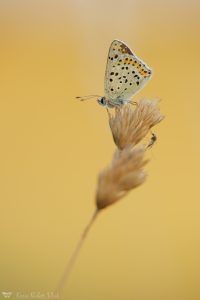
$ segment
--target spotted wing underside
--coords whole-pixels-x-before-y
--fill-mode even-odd
[[[152,70],[141,60],[134,54],[126,44],[118,40],[114,40],[111,45],[109,50],[106,69],[104,87],[105,85],[105,94],[106,98],[110,100],[114,103],[118,99],[120,99],[129,101],[134,94],[144,86],[144,85],[150,78],[152,74]]]

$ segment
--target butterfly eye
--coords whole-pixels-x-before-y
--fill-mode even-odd
[[[106,106],[107,102],[106,103],[105,97],[102,97],[97,100],[100,105],[105,106]]]
[[[100,101],[102,105],[106,105],[106,102],[104,97],[102,97]]]

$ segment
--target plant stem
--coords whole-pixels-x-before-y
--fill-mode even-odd
[[[90,229],[94,222],[99,212],[99,209],[96,209],[92,216],[92,217],[87,225],[84,230],[74,250],[68,262],[61,278],[56,288],[55,292],[61,294],[66,284],[70,274],[71,274],[72,267],[73,267],[79,254],[84,241],[85,241],[86,238]]]

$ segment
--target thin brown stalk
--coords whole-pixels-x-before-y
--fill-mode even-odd
[[[96,219],[97,216],[100,210],[98,209],[96,209],[93,214],[92,217],[87,225],[84,230],[74,250],[74,251],[69,259],[62,276],[55,290],[55,293],[57,293],[61,296],[62,293],[64,288],[66,285],[70,275],[73,267],[79,254],[82,247],[83,243],[85,240],[91,227]]]

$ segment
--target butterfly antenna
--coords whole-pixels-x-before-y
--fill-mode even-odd
[[[90,95],[86,96],[77,96],[76,99],[80,99],[78,100],[83,101],[91,99],[95,97],[101,97],[98,95]]]

